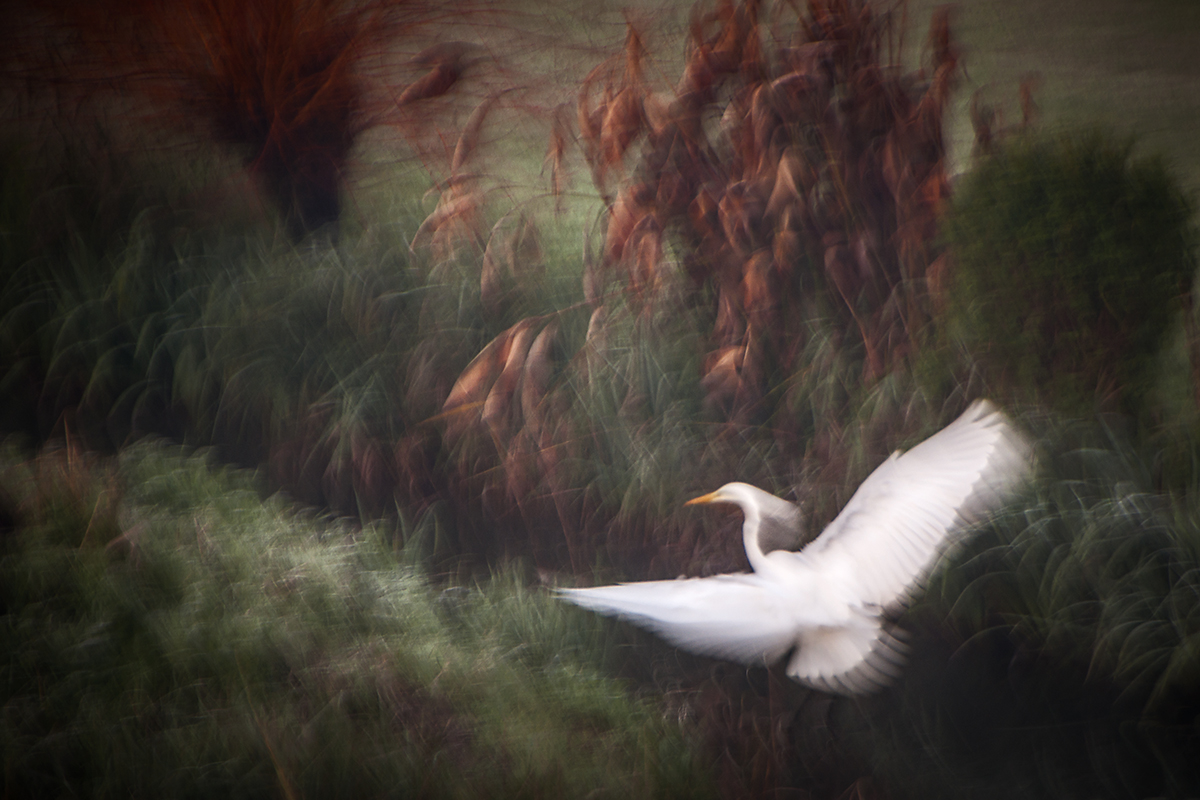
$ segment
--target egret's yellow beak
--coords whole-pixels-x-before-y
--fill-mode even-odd
[[[720,501],[719,492],[714,492],[686,501],[684,505],[708,504]]]

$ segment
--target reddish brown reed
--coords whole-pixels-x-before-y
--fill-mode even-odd
[[[335,0],[136,0],[131,3],[64,4],[60,14],[80,30],[84,49],[101,55],[92,68],[112,76],[119,91],[145,94],[153,103],[153,116],[186,134],[206,136],[237,150],[267,197],[282,213],[289,231],[295,238],[338,219],[341,208],[339,195],[349,154],[358,136],[388,109],[369,99],[369,65],[382,58],[388,44],[431,12],[424,0],[399,2]]]
[[[589,72],[578,93],[579,142],[607,207],[599,257],[584,257],[585,301],[594,310],[584,346],[569,367],[572,383],[588,392],[611,374],[602,361],[613,284],[642,326],[666,303],[663,287],[679,283],[670,272],[681,268],[695,290],[689,302],[712,302],[712,329],[700,376],[709,416],[743,422],[760,411],[767,390],[798,369],[812,315],[834,310],[840,340],[858,344],[865,379],[874,380],[903,363],[916,346],[946,262],[933,245],[939,208],[948,193],[940,120],[959,66],[945,15],[934,17],[925,70],[903,74],[893,13],[878,13],[863,0],[811,0],[786,28],[780,19],[791,7],[778,8],[769,27],[759,3],[720,2],[712,13],[694,16],[683,72],[673,89],[654,91],[647,79],[645,42],[629,23],[624,49]],[[556,325],[531,316],[502,331],[459,376],[437,417],[449,448],[451,492],[480,502],[495,520],[511,519],[527,536],[555,521],[551,545],[566,542],[570,563],[589,563],[588,548],[650,561],[654,570],[672,559],[647,537],[631,535],[640,520],[611,520],[593,486],[580,484],[567,465],[580,459],[605,457],[604,421],[568,418],[547,407],[564,400],[551,390]],[[538,259],[527,221],[514,211],[485,235],[479,225],[477,179],[464,166],[491,98],[478,109],[457,147],[449,186],[414,242],[436,244],[438,231],[461,225],[443,244],[473,240],[482,251],[481,294],[485,310],[499,320],[519,262]],[[646,394],[631,384],[616,399],[621,423],[638,419]],[[560,118],[553,128],[546,164],[559,172],[569,134]]]
[[[810,0],[787,31],[778,22],[768,29],[758,2],[722,2],[712,13],[694,18],[683,73],[671,96],[651,92],[642,72],[642,40],[631,24],[623,60],[612,59],[592,70],[580,93],[578,117],[583,148],[602,196],[610,197],[602,269],[623,277],[627,295],[640,307],[655,302],[656,276],[665,268],[661,237],[670,230],[684,246],[683,267],[696,286],[711,286],[715,315],[711,355],[704,367],[711,403],[735,419],[752,410],[767,387],[761,381],[775,370],[791,371],[805,340],[799,305],[822,292],[863,346],[864,378],[874,380],[905,360],[929,316],[926,272],[938,255],[934,245],[938,210],[948,194],[941,119],[960,67],[946,12],[935,13],[930,32],[927,67],[914,75],[901,72],[893,12],[880,13],[864,0]],[[624,178],[612,197],[611,178]]]

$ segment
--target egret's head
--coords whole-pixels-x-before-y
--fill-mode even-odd
[[[748,484],[737,482],[733,482],[724,485],[715,491],[693,499],[686,502],[686,505],[724,503],[737,505],[742,508],[744,512],[748,512],[752,509],[757,510],[762,504],[759,500],[760,496],[773,497],[765,492]]]
[[[746,536],[753,541],[765,552],[777,549],[794,549],[799,545],[802,535],[800,510],[793,504],[746,483],[731,482],[713,492],[687,501],[686,505],[725,503],[739,506],[746,518],[746,524],[743,530]]]

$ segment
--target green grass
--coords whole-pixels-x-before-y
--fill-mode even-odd
[[[261,501],[247,477],[160,443],[127,448],[119,460],[101,460],[73,450],[48,450],[32,461],[5,455],[2,487],[17,525],[6,532],[2,559],[5,792],[14,798],[61,790],[100,798],[146,794],[181,796],[421,795],[438,797],[697,796],[707,784],[687,732],[595,670],[606,639],[597,625],[581,624],[581,614],[507,575],[477,586],[439,587],[430,583],[375,531],[299,514],[274,498]]]

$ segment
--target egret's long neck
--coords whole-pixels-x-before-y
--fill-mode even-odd
[[[769,572],[769,563],[758,541],[758,534],[761,522],[761,518],[757,505],[747,504],[742,507],[745,518],[743,528],[743,537],[745,550],[752,569],[757,573]]]

